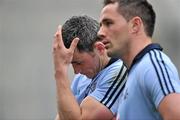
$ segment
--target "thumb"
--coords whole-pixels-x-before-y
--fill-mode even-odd
[[[79,38],[77,38],[73,39],[73,40],[70,47],[71,50],[74,51],[79,41]]]

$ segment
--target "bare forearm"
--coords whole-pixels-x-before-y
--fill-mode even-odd
[[[63,71],[64,72],[60,71],[62,72],[57,71],[55,76],[56,76],[57,93],[57,100],[58,108],[58,112],[60,116],[60,120],[73,120],[71,119],[75,120],[78,119],[76,120],[81,120],[81,111],[79,106],[78,103],[77,103],[75,98],[71,91],[70,86],[70,85],[67,74]]]
[[[55,120],[60,120],[59,114],[57,114]]]
[[[72,120],[76,119],[80,120],[81,112],[80,113],[80,108],[73,95],[70,88],[70,83],[69,83],[67,71],[68,67],[71,63],[73,57],[74,51],[76,47],[79,40],[80,39],[75,38],[72,42],[70,46],[70,48],[66,48],[63,43],[62,36],[62,31],[61,26],[59,26],[57,31],[54,36],[53,49],[54,66],[55,70],[55,76],[57,88],[57,95],[58,113],[59,115],[61,120]]]

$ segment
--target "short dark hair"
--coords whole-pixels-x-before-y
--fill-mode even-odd
[[[82,16],[74,16],[70,18],[70,19],[66,21],[62,27],[62,36],[64,43],[65,47],[68,48],[69,48],[71,44],[73,39],[77,37],[80,39],[77,45],[77,49],[81,52],[88,52],[93,51],[93,45],[97,40],[97,32],[98,32],[100,27],[98,22],[94,19],[88,16],[84,15]]]
[[[121,15],[128,21],[132,19],[133,17],[138,16],[141,18],[145,27],[145,31],[147,35],[148,36],[152,37],[154,31],[156,15],[151,4],[146,0],[104,0],[104,6],[108,5],[109,4],[113,4],[117,2],[118,4],[118,10]]]

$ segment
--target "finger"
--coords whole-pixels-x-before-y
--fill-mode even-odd
[[[64,43],[62,37],[62,28],[60,24],[58,27],[58,29],[56,33],[56,39],[59,46],[60,47],[64,46]]]
[[[61,30],[61,26],[60,23],[57,27],[57,31],[55,32],[59,32]]]
[[[54,37],[52,44],[52,51],[54,52],[57,46],[56,38],[56,34],[55,32]]]
[[[55,39],[53,42],[52,49],[52,51],[55,51],[57,49],[58,45]]]
[[[57,30],[55,34],[55,37],[54,38],[57,45],[56,49],[57,47],[60,48],[65,48],[62,36],[62,29],[61,25],[59,25]]]
[[[79,41],[79,38],[77,38],[73,39],[73,40],[70,47],[71,50],[74,51]]]
[[[59,45],[58,44],[58,39],[57,41],[59,34],[57,30],[55,34],[54,33],[54,38],[52,46],[52,50],[55,51]]]

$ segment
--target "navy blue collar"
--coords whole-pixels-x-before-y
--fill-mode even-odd
[[[116,58],[111,58],[108,63],[104,68],[108,67],[109,66],[113,63],[117,61],[118,60],[120,59]]]
[[[130,66],[129,71],[130,73],[131,68],[139,61],[140,61],[145,54],[154,49],[156,49],[162,51],[163,49],[160,45],[156,43],[151,43],[153,44],[150,44],[147,46],[141,51],[137,54],[132,62],[131,66]]]
[[[110,66],[110,65],[120,59],[118,58],[110,58],[109,62],[108,63],[104,68],[99,71],[99,72],[106,68],[106,67]],[[93,81],[95,77],[96,78],[99,73],[97,73],[92,79]]]

